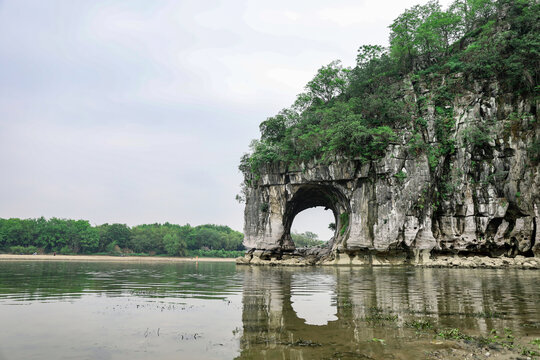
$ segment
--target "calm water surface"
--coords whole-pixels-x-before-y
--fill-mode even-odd
[[[458,328],[466,334],[487,336],[492,329],[511,328],[516,336],[540,337],[540,272],[519,270],[380,268],[282,268],[238,267],[233,263],[169,263],[7,262],[0,262],[0,359],[333,359],[421,359],[426,353],[444,345],[434,340],[435,329]],[[432,329],[420,332],[409,326],[414,321],[430,322]]]

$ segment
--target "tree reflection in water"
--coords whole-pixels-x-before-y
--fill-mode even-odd
[[[387,268],[342,268],[330,267],[302,269],[294,268],[239,267],[244,273],[243,306],[243,335],[241,339],[241,354],[238,359],[258,359],[361,358],[386,358],[407,359],[425,355],[426,351],[441,349],[441,341],[433,341],[437,329],[456,328],[470,335],[488,336],[491,329],[512,328],[515,335],[540,336],[539,328],[526,326],[540,322],[540,311],[537,306],[540,296],[536,283],[538,272],[518,270],[426,269],[405,267]],[[426,324],[421,332],[416,324]]]

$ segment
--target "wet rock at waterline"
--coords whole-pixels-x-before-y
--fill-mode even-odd
[[[292,266],[327,265],[349,265],[372,266],[411,265],[424,267],[439,268],[448,268],[452,267],[467,268],[491,268],[540,269],[540,257],[526,257],[519,255],[513,258],[505,256],[501,257],[477,256],[464,256],[454,255],[450,256],[442,255],[436,255],[421,257],[409,257],[406,253],[402,253],[397,256],[389,256],[383,253],[376,253],[372,254],[360,253],[356,255],[347,253],[334,253],[333,256],[327,256],[323,258],[314,256],[308,257],[300,254],[296,255],[290,255],[286,254],[281,257],[275,256],[269,258],[259,253],[249,252],[243,257],[236,258],[237,264],[243,265]]]

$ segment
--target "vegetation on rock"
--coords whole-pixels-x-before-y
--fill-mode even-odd
[[[389,144],[406,142],[412,154],[426,153],[433,171],[440,165],[440,159],[455,152],[456,146],[470,146],[481,147],[490,140],[481,126],[462,142],[457,143],[451,135],[454,129],[452,101],[466,90],[483,81],[496,81],[508,92],[523,97],[537,97],[540,89],[538,82],[540,75],[540,4],[534,0],[455,0],[445,11],[436,0],[407,9],[390,26],[390,43],[388,48],[376,45],[362,45],[358,51],[356,67],[344,68],[338,60],[321,68],[292,105],[260,123],[261,138],[252,142],[250,154],[245,154],[241,160],[240,168],[244,173],[257,175],[264,166],[278,162],[290,165],[312,160],[327,162],[343,157],[364,162],[383,157]],[[428,143],[428,124],[424,118],[431,108],[434,116],[435,142]],[[538,138],[530,148],[530,160],[538,162]],[[432,90],[429,97],[422,96],[424,84]],[[487,128],[495,124],[484,124]]]

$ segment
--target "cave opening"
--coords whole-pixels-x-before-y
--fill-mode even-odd
[[[343,235],[348,225],[344,220],[350,213],[349,203],[344,195],[337,187],[331,185],[313,184],[301,186],[287,203],[283,220],[284,228],[284,232],[282,240],[282,248],[285,250],[291,250],[302,246],[295,243],[294,238],[299,240],[298,233],[306,235],[306,231],[309,231],[307,238],[313,237],[313,234],[317,234],[318,239],[310,239],[313,240],[327,240],[326,244],[318,244],[314,242],[308,242],[308,247],[315,246],[327,246],[332,247],[338,237]],[[295,222],[295,228],[292,227],[293,221]],[[316,229],[320,234],[310,229]]]
[[[329,240],[335,236],[336,222],[334,214],[329,208],[321,206],[317,206],[302,211],[296,215],[292,222],[290,234],[293,242],[297,248],[302,247],[324,246]]]

